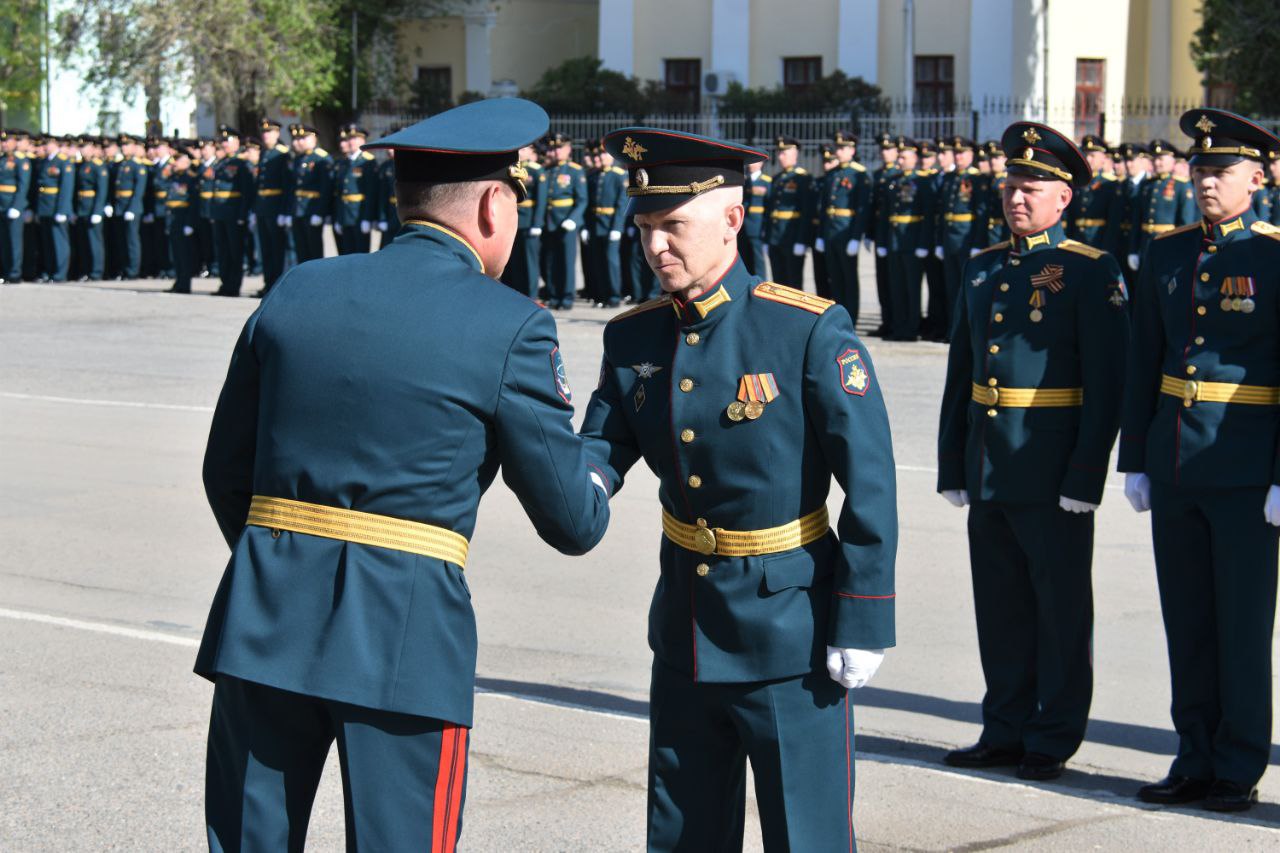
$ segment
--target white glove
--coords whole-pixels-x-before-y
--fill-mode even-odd
[[[915,257],[922,259],[926,258],[928,255],[928,251],[923,248],[917,248],[914,252]]]
[[[885,655],[884,650],[845,649],[827,646],[827,669],[831,678],[846,688],[853,689],[865,686],[875,674]]]
[[[1130,270],[1137,271],[1139,266],[1139,258],[1138,254],[1134,253],[1127,256],[1127,260]]]
[[[286,217],[283,215],[276,215],[276,226],[280,228],[286,227]]]
[[[529,237],[539,237],[543,234],[543,229],[539,227],[531,227],[529,230]]]
[[[372,221],[362,220],[360,223],[360,230],[362,234],[370,234],[372,230]]]
[[[1060,496],[1059,501],[1059,505],[1061,509],[1068,512],[1080,514],[1093,512],[1098,509],[1098,505],[1068,498],[1064,496]]]
[[[581,242],[585,245],[589,242],[590,233],[585,230],[581,232],[580,237]]]
[[[815,240],[814,247],[814,251],[825,253],[825,240],[820,237]]]
[[[802,257],[806,254],[807,247],[802,243],[795,243],[793,246],[793,256]]]
[[[609,233],[609,242],[620,242],[622,234],[621,231],[615,230],[611,230]]]
[[[96,225],[102,223],[102,216],[98,214],[91,214],[90,219],[91,224]]]
[[[9,208],[7,211],[7,218],[11,220],[19,218],[22,212],[15,208]]]
[[[571,232],[577,229],[577,223],[571,219],[566,219],[560,226],[563,231]]]
[[[318,227],[324,224],[324,220],[321,216],[317,215],[311,215],[309,219],[309,223],[311,227]]]
[[[967,490],[942,490],[941,495],[954,506],[960,508],[969,504],[969,496]]]
[[[389,223],[386,221],[378,221],[376,225],[378,231],[384,233],[389,230]]]
[[[1124,492],[1134,510],[1140,513],[1151,510],[1150,487],[1150,479],[1145,473],[1127,473],[1125,477]]]
[[[846,255],[852,257],[856,256],[858,254],[860,241],[856,239],[851,239],[846,246]]]
[[[971,248],[969,251],[969,257],[972,258],[980,253],[981,249],[977,248]]]
[[[257,220],[256,213],[251,212],[248,216],[248,226],[251,228],[256,228]]]
[[[293,217],[290,215],[284,215],[281,217],[282,221],[282,226],[286,228],[291,228],[293,221]]]
[[[877,257],[886,257],[888,253],[887,247],[877,246],[875,250]]]
[[[125,211],[123,214],[124,221],[129,222],[134,220],[137,216],[131,211]]]
[[[341,235],[343,232],[343,225],[336,223],[332,225],[333,232],[337,235]]]
[[[1268,492],[1264,507],[1264,515],[1268,523],[1274,526],[1280,527],[1280,486],[1272,485]]]
[[[114,209],[112,205],[109,204],[104,206],[103,215],[109,218],[114,215]]]
[[[195,229],[191,226],[184,226],[182,230],[184,236],[193,236]]]
[[[939,246],[934,248],[934,255],[938,260],[942,260],[944,257],[943,247]]]
[[[55,214],[54,218],[56,223],[65,223],[67,220],[67,215],[63,214]]]
[[[154,221],[154,214],[144,214],[142,221],[147,224],[152,224]]]

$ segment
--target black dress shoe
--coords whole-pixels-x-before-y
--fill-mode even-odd
[[[1157,782],[1143,786],[1138,791],[1137,798],[1147,803],[1166,804],[1182,804],[1203,799],[1210,792],[1211,783],[1206,780],[1194,779],[1182,776],[1171,775]]]
[[[1204,801],[1203,805],[1206,809],[1219,812],[1241,812],[1247,810],[1258,801],[1258,792],[1256,788],[1248,788],[1237,783],[1226,780],[1215,780],[1212,784]]]
[[[981,768],[1019,765],[1023,759],[1024,751],[1020,748],[996,748],[980,742],[974,746],[950,751],[943,760],[948,766],[969,768]]]
[[[1062,775],[1065,762],[1041,753],[1029,752],[1023,758],[1015,774],[1021,779],[1035,781],[1047,781],[1055,779]]]

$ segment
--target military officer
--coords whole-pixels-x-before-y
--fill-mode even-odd
[[[768,272],[765,259],[765,243],[763,237],[765,221],[765,205],[773,177],[764,173],[762,164],[757,162],[747,164],[747,182],[744,187],[744,196],[745,217],[743,226],[738,235],[739,253],[749,273],[763,277],[767,277]]]
[[[831,146],[825,144],[821,146],[822,174],[814,176],[810,184],[808,199],[809,209],[807,214],[809,225],[808,231],[813,249],[813,263],[815,287],[816,294],[825,299],[831,299],[831,282],[826,265],[825,242],[821,240],[820,227],[821,212],[819,206],[824,198],[828,175],[839,166],[839,162]]]
[[[94,141],[88,137],[79,138],[82,154],[76,169],[76,184],[75,199],[72,210],[74,219],[75,253],[78,257],[79,281],[101,280],[104,275],[103,211],[105,207],[109,185],[109,177],[107,168]]]
[[[928,288],[927,301],[923,302],[925,315],[920,325],[920,334],[928,340],[944,340],[948,331],[945,325],[949,312],[945,304],[946,283],[944,265],[937,252],[938,206],[946,176],[954,170],[954,151],[949,139],[934,140],[925,138],[918,140],[919,150],[919,164],[917,170],[929,176],[931,180],[931,208],[925,213],[927,226],[930,232],[930,248],[922,262],[923,274]]]
[[[1177,150],[1167,140],[1151,140],[1149,151],[1155,174],[1142,184],[1133,214],[1132,240],[1128,262],[1131,270],[1137,271],[1142,253],[1154,236],[1198,220],[1194,191],[1189,180],[1172,174]]]
[[[1167,777],[1138,791],[1142,800],[1159,804],[1202,800],[1215,811],[1245,811],[1257,800],[1256,786],[1271,758],[1271,651],[1276,595],[1280,497],[1280,230],[1255,218],[1250,197],[1262,188],[1266,158],[1280,149],[1280,139],[1253,122],[1222,110],[1196,109],[1182,115],[1180,128],[1193,139],[1191,163],[1201,220],[1156,236],[1147,248],[1137,281],[1119,467],[1126,475],[1125,491],[1136,511],[1151,511],[1155,560],[1172,677],[1172,718],[1180,743]]]
[[[261,255],[257,237],[256,207],[257,177],[262,148],[262,142],[255,136],[247,136],[242,139],[242,147],[239,155],[242,163],[249,173],[250,178],[246,195],[247,222],[241,229],[244,252],[244,267],[249,275],[262,275]]]
[[[55,137],[46,137],[41,159],[36,166],[38,170],[35,183],[38,195],[35,212],[40,228],[42,266],[39,281],[66,282],[70,259],[69,220],[72,214],[75,188],[75,165],[61,150],[60,141]]]
[[[378,177],[374,154],[362,150],[368,133],[356,124],[348,124],[339,131],[344,156],[336,164],[333,178],[334,194],[333,219],[339,254],[346,254],[369,251],[373,222],[377,215]]]
[[[894,182],[886,211],[890,231],[887,249],[889,264],[893,325],[889,332],[889,339],[897,341],[917,341],[921,322],[921,285],[924,272],[923,261],[931,255],[935,236],[932,224],[935,203],[933,173],[918,168],[919,146],[912,138],[900,137],[897,142],[900,173]]]
[[[963,767],[1016,766],[1019,778],[1044,781],[1058,777],[1084,738],[1092,692],[1091,644],[1093,615],[1091,589],[1094,513],[1102,499],[1110,453],[1119,427],[1127,327],[1127,295],[1117,261],[1103,251],[1066,238],[1061,220],[1075,188],[1087,185],[1093,174],[1084,156],[1069,138],[1042,124],[1016,122],[1005,131],[1001,145],[1010,155],[1002,204],[1013,238],[984,251],[967,262],[950,347],[938,442],[938,491],[957,508],[969,505],[968,537],[980,653],[986,689],[982,704],[983,731],[976,745],[947,753],[946,764]]]
[[[376,142],[397,150],[397,197],[406,221],[389,250],[297,265],[279,280],[243,327],[213,419],[204,467],[207,496],[232,555],[213,604],[195,670],[214,681],[205,810],[211,847],[226,850],[299,849],[326,756],[335,738],[342,762],[349,850],[454,850],[460,832],[473,701],[477,641],[475,619],[463,571],[480,498],[500,470],[544,540],[563,553],[583,553],[601,538],[608,520],[607,494],[571,427],[572,397],[551,314],[495,281],[510,255],[521,191],[516,151],[547,128],[546,113],[528,101],[507,98],[471,102]]]
[[[142,260],[141,227],[148,182],[148,168],[141,155],[140,138],[123,132],[119,138],[122,159],[116,169],[110,203],[115,217],[119,220],[118,231],[120,266],[118,278],[126,280],[139,278]]]
[[[1258,218],[1271,224],[1280,224],[1280,154],[1269,157],[1267,179],[1263,188],[1255,193],[1253,205],[1254,211]]]
[[[219,127],[220,144],[222,155],[213,166],[212,190],[213,194],[209,217],[213,224],[221,284],[215,293],[221,296],[238,296],[244,275],[244,230],[250,210],[253,177],[249,166],[240,156],[240,133],[226,124]]]
[[[1120,219],[1114,247],[1109,249],[1117,258],[1124,256],[1125,260],[1122,269],[1128,285],[1132,287],[1136,274],[1136,266],[1130,257],[1134,240],[1134,224],[1143,187],[1146,182],[1148,161],[1145,145],[1124,142],[1119,148],[1120,156],[1116,162],[1123,164],[1124,175],[1119,180],[1116,189]]]
[[[400,226],[395,189],[394,151],[388,150],[387,155],[380,163],[377,170],[379,183],[379,218],[376,226],[380,234],[380,249],[390,245]]]
[[[865,168],[855,159],[857,136],[849,131],[836,131],[832,143],[838,166],[826,175],[821,197],[817,202],[819,213],[818,240],[822,240],[822,250],[826,255],[827,274],[831,282],[832,298],[846,309],[856,327],[860,305],[860,289],[857,266],[858,251],[865,233],[871,200],[871,180]]]
[[[294,206],[292,211],[294,243],[298,264],[324,256],[323,227],[332,210],[333,163],[327,152],[316,145],[316,128],[300,123],[291,125],[290,130],[294,152],[292,164],[294,179]]]
[[[601,292],[601,281],[597,274],[596,257],[591,244],[595,229],[597,199],[600,188],[599,181],[603,175],[599,161],[599,140],[588,140],[582,147],[582,162],[587,191],[587,202],[584,210],[582,227],[578,231],[581,245],[580,255],[581,261],[583,288],[578,295],[587,299],[588,303],[600,306],[606,299]]]
[[[888,336],[892,328],[892,295],[888,256],[892,227],[889,221],[889,212],[896,181],[899,174],[897,138],[883,133],[877,141],[882,164],[874,172],[867,234],[875,254],[875,264],[877,296],[881,311],[881,324],[873,334],[882,337]]]
[[[1009,238],[1008,226],[1003,214],[1003,190],[1007,180],[1006,164],[1007,158],[998,141],[990,141],[986,147],[991,171],[985,187],[985,206],[987,213],[986,235],[982,244],[983,248],[995,245]]]
[[[548,141],[555,164],[546,169],[547,201],[544,242],[549,252],[547,272],[548,307],[558,310],[567,310],[572,307],[576,294],[576,262],[579,239],[577,232],[582,228],[587,204],[587,183],[583,167],[569,159],[572,151],[572,139],[557,132]]]
[[[810,222],[807,212],[810,208],[811,175],[802,167],[798,166],[799,144],[793,137],[779,136],[774,143],[774,158],[780,170],[773,176],[766,202],[765,241],[768,247],[771,276],[775,282],[798,288],[803,288],[805,254],[810,241]]]
[[[164,278],[172,277],[173,271],[168,232],[168,209],[166,205],[169,179],[172,173],[172,149],[168,140],[158,136],[149,148],[147,155],[151,165],[148,182],[148,197],[152,202],[152,222],[143,224],[150,226],[153,266],[152,274]]]
[[[1100,136],[1086,134],[1079,145],[1090,165],[1092,176],[1089,185],[1078,188],[1067,214],[1067,234],[1074,240],[1105,250],[1114,245],[1121,215],[1119,198],[1116,194],[1117,182],[1115,175],[1108,171],[1110,160],[1106,143]]]
[[[258,125],[262,148],[257,169],[254,208],[263,275],[264,293],[269,290],[284,272],[292,219],[293,201],[292,197],[293,177],[288,147],[279,142],[281,126],[277,120],[263,118]]]
[[[608,133],[605,146],[630,167],[632,204],[646,254],[666,295],[617,317],[605,328],[601,378],[580,430],[613,492],[641,457],[658,476],[664,538],[648,636],[654,655],[650,702],[648,850],[737,850],[742,844],[746,760],[751,760],[766,850],[852,850],[853,719],[848,689],[867,683],[894,640],[895,474],[888,421],[872,361],[842,306],[747,273],[737,254],[736,236],[744,217],[744,162],[766,159],[764,151],[674,131],[635,127]],[[825,502],[833,475],[847,494],[833,532]]]
[[[542,230],[540,223],[545,221],[547,190],[545,172],[537,160],[534,146],[523,146],[519,153],[519,164],[524,171],[524,196],[518,203],[518,219],[516,235],[511,258],[503,274],[503,281],[518,292],[536,300],[539,281],[539,253]]]
[[[952,322],[952,313],[960,291],[964,263],[985,244],[983,230],[987,216],[981,175],[973,163],[975,151],[975,141],[962,136],[951,137],[950,145],[954,168],[944,176],[940,186],[936,214],[936,241],[934,256],[943,263],[945,299],[937,308],[941,313],[934,327],[938,338],[948,340]]]
[[[624,227],[627,203],[626,190],[626,171],[615,164],[612,154],[602,147],[598,151],[599,172],[596,177],[595,201],[589,241],[586,246],[587,253],[591,257],[598,285],[597,302],[604,307],[611,308],[617,307],[622,303],[620,243]]]
[[[23,277],[23,217],[28,208],[28,197],[32,181],[32,168],[30,159],[19,150],[19,141],[27,136],[26,131],[0,129],[0,282],[19,283]]]
[[[174,266],[175,282],[169,291],[176,293],[190,293],[192,279],[196,271],[196,252],[194,220],[197,210],[196,202],[200,183],[198,171],[192,162],[200,155],[191,149],[189,141],[178,140],[174,146],[165,205],[167,214],[170,245],[169,253]]]

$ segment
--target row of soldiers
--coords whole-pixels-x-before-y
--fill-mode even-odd
[[[290,265],[324,256],[323,228],[331,225],[339,254],[370,250],[372,233],[393,234],[398,228],[392,159],[378,161],[362,148],[368,133],[353,123],[339,129],[341,156],[335,158],[317,145],[317,129],[301,122],[289,126],[290,145],[281,144],[281,123],[266,118],[257,125],[258,136],[244,136],[231,126],[221,125],[215,137],[199,139],[143,137],[125,133],[115,137],[42,135],[0,129],[0,279],[10,282],[154,278],[175,278],[174,292],[190,292],[194,275],[218,276],[218,295],[238,296],[245,272],[261,273],[268,289]]]

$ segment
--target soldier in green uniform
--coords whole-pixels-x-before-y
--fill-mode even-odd
[[[385,158],[378,164],[379,196],[378,220],[376,227],[380,234],[380,250],[390,245],[400,226],[395,189],[394,151],[388,150]]]
[[[249,166],[240,156],[240,133],[226,124],[219,127],[220,144],[222,155],[213,166],[213,179],[211,185],[213,194],[209,217],[213,225],[220,276],[220,285],[215,294],[222,296],[238,296],[244,276],[244,230],[249,214],[254,179]]]
[[[31,161],[19,148],[19,141],[27,136],[25,131],[0,129],[0,282],[19,283],[23,277],[23,217],[28,208],[28,200],[32,179]]]
[[[244,247],[244,266],[247,274],[257,276],[262,274],[261,250],[258,244],[256,211],[257,203],[257,178],[262,149],[261,140],[254,136],[247,136],[242,139],[241,159],[249,171],[250,181],[247,193],[247,208],[248,212],[246,224],[242,229],[242,240]]]
[[[935,185],[933,173],[918,168],[919,146],[913,139],[898,137],[898,144],[900,173],[892,183],[886,211],[889,230],[887,253],[889,264],[892,326],[887,336],[891,341],[918,341],[921,321],[921,288],[925,259],[931,255],[935,236],[932,221],[935,204]]]
[[[192,279],[196,271],[196,250],[194,221],[197,211],[197,201],[200,182],[198,172],[192,161],[200,155],[190,148],[190,142],[180,140],[175,143],[168,182],[168,191],[165,201],[169,227],[170,253],[174,267],[175,281],[169,292],[190,294]]]
[[[772,280],[796,288],[803,288],[805,254],[810,241],[809,212],[812,176],[803,168],[798,166],[799,144],[793,137],[779,136],[774,142],[774,159],[780,170],[773,176],[766,202],[765,241],[768,246],[769,261]]]
[[[103,238],[103,211],[105,207],[109,185],[109,177],[106,165],[100,156],[100,150],[89,137],[81,137],[81,159],[76,169],[76,188],[73,208],[75,243],[75,253],[78,259],[78,281],[101,280],[104,275],[105,256]]]
[[[650,699],[648,850],[737,851],[742,845],[746,762],[750,759],[766,850],[852,850],[853,724],[851,689],[869,681],[894,638],[895,474],[888,421],[871,359],[842,306],[749,274],[739,259],[735,237],[744,219],[744,163],[767,158],[765,151],[674,131],[634,127],[608,133],[605,145],[631,172],[630,194],[645,253],[667,295],[625,313],[605,326],[602,375],[580,431],[613,492],[641,458],[658,476],[663,530],[659,579],[650,610],[649,641],[654,653]],[[825,502],[833,475],[846,494],[834,532]]]
[[[822,166],[822,174],[814,176],[811,182],[808,200],[809,208],[807,214],[809,226],[808,230],[813,250],[813,262],[815,289],[816,294],[825,299],[831,299],[831,282],[826,265],[825,242],[821,239],[820,228],[821,211],[819,207],[824,196],[828,175],[838,167],[839,163],[831,146],[824,144],[821,148]]]
[[[617,307],[622,303],[620,246],[627,204],[626,190],[626,171],[615,164],[612,154],[601,146],[597,146],[599,169],[596,179],[596,187],[589,241],[585,247],[594,269],[598,287],[596,298],[599,305],[609,308]]]
[[[1108,251],[1116,243],[1116,234],[1121,216],[1120,202],[1116,192],[1118,184],[1116,176],[1108,170],[1110,162],[1107,145],[1103,139],[1095,135],[1085,135],[1080,145],[1090,165],[1092,176],[1089,184],[1079,188],[1074,195],[1066,217],[1068,236],[1072,239]]]
[[[71,252],[69,221],[72,214],[75,188],[75,165],[62,151],[59,139],[51,136],[46,138],[41,157],[33,166],[37,170],[34,183],[37,191],[35,213],[40,229],[42,266],[38,281],[66,282]]]
[[[1167,140],[1151,140],[1149,150],[1155,174],[1143,182],[1133,212],[1130,252],[1127,259],[1130,269],[1136,272],[1140,258],[1146,247],[1155,236],[1168,232],[1178,227],[1198,221],[1199,216],[1192,187],[1189,180],[1172,174],[1177,150]]]
[[[1110,454],[1119,427],[1127,337],[1127,292],[1116,260],[1103,251],[1066,238],[1061,220],[1075,188],[1091,180],[1090,164],[1068,137],[1040,123],[1016,122],[1003,133],[1002,146],[1010,155],[1002,204],[1013,238],[979,253],[966,264],[949,355],[938,440],[938,491],[957,508],[969,505],[968,534],[979,646],[986,689],[982,704],[983,731],[976,745],[947,753],[946,764],[963,767],[1016,766],[1020,779],[1055,779],[1084,739],[1092,692],[1092,561],[1095,511],[1102,500]]]
[[[262,147],[257,168],[254,209],[263,276],[264,294],[269,290],[284,272],[290,232],[292,226],[293,184],[294,179],[288,147],[279,142],[281,127],[279,122],[265,117],[258,124]]]
[[[1119,467],[1126,475],[1125,492],[1137,512],[1150,510],[1156,568],[1172,678],[1172,718],[1180,743],[1167,777],[1138,791],[1142,801],[1180,804],[1203,799],[1205,807],[1218,811],[1245,811],[1257,800],[1257,785],[1270,760],[1272,689],[1271,652],[1276,599],[1280,493],[1280,229],[1258,220],[1250,208],[1251,196],[1262,188],[1266,158],[1280,149],[1280,138],[1253,122],[1222,110],[1196,109],[1181,116],[1181,129],[1193,139],[1191,165],[1201,220],[1156,236],[1144,252],[1136,289]]]
[[[1008,225],[1004,217],[1002,197],[1004,188],[1007,181],[1006,163],[1007,159],[999,141],[990,141],[987,146],[987,154],[991,172],[984,189],[987,217],[985,238],[982,242],[982,248],[993,246],[1009,238]]]
[[[744,188],[744,197],[745,217],[743,226],[738,233],[739,253],[749,273],[763,277],[767,276],[766,256],[764,236],[766,201],[772,181],[772,177],[764,173],[762,163],[755,162],[747,165],[747,182]]]
[[[579,230],[580,252],[583,288],[578,295],[585,298],[589,304],[600,306],[604,300],[600,291],[600,280],[597,274],[595,254],[591,245],[591,239],[594,234],[599,181],[602,176],[599,163],[599,140],[589,140],[583,145],[582,162],[587,193],[587,197],[582,226]]]
[[[372,227],[377,215],[378,177],[374,154],[362,150],[368,133],[356,124],[348,124],[339,131],[344,155],[335,166],[333,182],[333,219],[339,254],[347,254],[370,251]]]
[[[524,196],[518,203],[518,218],[516,236],[512,251],[512,256],[503,274],[503,281],[518,292],[536,300],[540,275],[539,266],[540,246],[542,230],[541,223],[545,221],[547,192],[546,178],[543,167],[537,160],[534,146],[522,147],[519,153],[519,165],[524,171]]]
[[[293,124],[290,129],[294,152],[292,163],[294,180],[292,220],[295,249],[298,263],[323,257],[324,251],[322,228],[332,211],[333,163],[327,152],[316,145],[316,128],[305,124]]]
[[[973,164],[976,143],[966,137],[956,136],[949,140],[955,167],[944,176],[940,186],[936,212],[936,244],[934,250],[935,259],[943,261],[945,300],[938,308],[941,313],[939,321],[933,325],[942,340],[948,340],[954,307],[960,291],[963,268],[968,259],[986,244],[983,233],[987,213],[983,191],[984,183],[978,170]]]
[[[1280,155],[1269,156],[1267,180],[1263,188],[1253,194],[1253,207],[1256,217],[1273,225],[1280,224]]]
[[[838,131],[833,138],[832,146],[837,160],[837,167],[826,175],[822,192],[817,202],[820,217],[814,251],[825,251],[833,300],[844,306],[856,328],[860,306],[860,286],[857,266],[858,252],[865,234],[871,200],[871,180],[865,168],[855,159],[857,136],[848,131]],[[817,241],[822,241],[822,249],[818,248]]]
[[[119,222],[117,234],[120,267],[117,278],[124,280],[137,279],[140,273],[142,256],[141,227],[148,182],[148,169],[141,155],[141,143],[138,137],[125,133],[118,136],[122,158],[116,169],[110,202],[114,216]]]
[[[168,140],[157,136],[147,155],[151,163],[148,185],[148,196],[152,201],[152,219],[150,226],[154,275],[163,278],[170,278],[174,273],[170,250],[168,211],[166,203],[169,179],[172,174],[172,149]]]
[[[883,133],[877,142],[882,165],[874,171],[867,235],[871,241],[875,256],[875,263],[877,296],[881,311],[881,325],[872,333],[883,338],[892,333],[892,294],[888,255],[892,230],[889,215],[895,183],[899,174],[897,138]]]
[[[1122,268],[1127,284],[1132,288],[1136,274],[1136,265],[1131,263],[1130,255],[1134,237],[1134,221],[1143,186],[1147,179],[1147,161],[1145,145],[1124,142],[1118,149],[1120,155],[1112,161],[1118,164],[1123,174],[1119,174],[1115,191],[1118,200],[1119,224],[1114,237],[1114,244],[1107,249],[1116,257],[1125,259]]]
[[[569,159],[572,151],[572,139],[557,132],[548,141],[554,164],[546,169],[547,203],[543,242],[547,245],[548,255],[547,265],[548,307],[557,310],[572,309],[576,294],[576,262],[579,240],[578,231],[582,228],[587,204],[587,184],[583,167]]]

